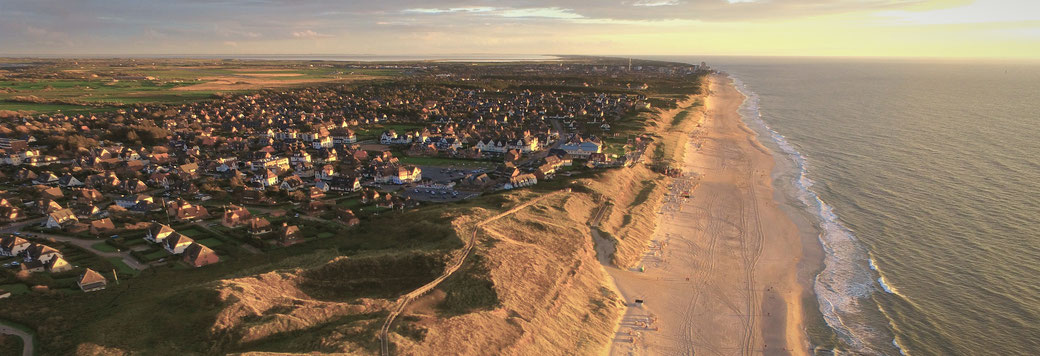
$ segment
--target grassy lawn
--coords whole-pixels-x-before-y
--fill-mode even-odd
[[[163,250],[160,250],[150,253],[144,255],[145,258],[151,261],[152,260],[156,260],[170,255],[167,251]]]
[[[103,252],[117,252],[117,248],[108,244],[104,242],[100,242],[92,245],[90,246],[94,249]]]
[[[106,258],[107,260],[114,265],[118,273],[123,274],[134,276],[138,275],[140,271],[134,269],[127,265],[121,258],[117,257]]]
[[[322,233],[318,233],[317,236],[319,238],[326,238],[334,236],[334,234],[330,232],[320,232]]]
[[[181,231],[177,231],[182,234],[193,238],[202,235],[203,233],[196,229],[192,228],[193,229],[188,229]]]
[[[197,241],[197,243],[201,244],[210,248],[215,248],[213,247],[219,246],[223,244],[223,241],[220,240],[216,238],[209,238]]]
[[[18,295],[27,293],[31,290],[27,285],[20,283],[14,284],[8,284],[0,285],[0,289],[12,293],[12,295]]]
[[[356,209],[362,206],[361,205],[360,199],[346,199],[344,200],[337,202],[337,206],[345,207],[351,209]]]
[[[398,156],[399,162],[407,164],[428,166],[449,167],[455,167],[478,168],[491,169],[498,165],[494,162],[472,160],[436,157],[406,157]]]

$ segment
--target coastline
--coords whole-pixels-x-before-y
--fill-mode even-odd
[[[714,75],[708,80],[710,91],[705,100],[705,114],[689,135],[683,160],[684,176],[671,180],[670,192],[661,204],[656,233],[638,267],[626,270],[604,265],[628,305],[607,354],[645,354],[709,352],[719,353],[808,355],[810,346],[806,331],[805,299],[812,296],[812,281],[822,259],[822,252],[809,221],[780,188],[773,189],[774,174],[782,163],[758,139],[758,135],[743,122],[739,112],[746,98],[725,75]],[[597,243],[605,242],[594,232]]]

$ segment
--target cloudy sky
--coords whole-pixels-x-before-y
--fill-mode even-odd
[[[0,0],[0,55],[239,54],[433,55],[442,54],[592,54],[870,56],[1040,58],[1040,0],[519,0],[429,0],[334,1],[330,0]]]

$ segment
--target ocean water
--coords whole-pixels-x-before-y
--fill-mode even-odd
[[[704,61],[736,78],[739,89],[749,97],[741,111],[746,121],[779,150],[778,158],[791,161],[794,172],[775,172],[776,184],[793,185],[805,210],[812,215],[825,254],[824,267],[814,283],[821,315],[840,340],[839,351],[857,354],[900,355],[1040,355],[1040,63],[1012,62],[968,62],[849,59],[713,58],[669,58],[690,63]]]

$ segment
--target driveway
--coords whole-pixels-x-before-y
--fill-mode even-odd
[[[119,258],[130,267],[136,270],[142,270],[148,267],[141,264],[134,258],[130,255],[129,251],[111,252],[96,250],[92,245],[105,240],[101,239],[85,239],[74,237],[58,235],[30,232],[29,234],[35,236],[69,243],[85,249],[99,256],[107,258]]]
[[[24,331],[7,325],[0,321],[0,334],[4,334],[13,335],[18,337],[22,339],[23,343],[23,347],[22,356],[33,356],[34,352],[34,345],[33,343],[34,339],[31,334]]]

